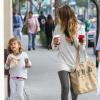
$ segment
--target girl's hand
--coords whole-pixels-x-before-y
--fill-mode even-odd
[[[27,58],[25,58],[25,68],[30,68],[31,67],[29,63],[29,59]]]
[[[14,58],[8,58],[6,62],[7,65],[10,66],[11,62],[13,59]]]

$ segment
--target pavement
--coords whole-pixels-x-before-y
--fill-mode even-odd
[[[58,59],[56,55],[57,55],[57,51],[48,50],[45,48],[41,47],[41,46],[38,41],[38,35],[37,38],[36,45],[36,49],[31,51],[27,51],[27,36],[23,36],[23,38],[22,42],[23,46],[29,57],[32,63],[32,67],[28,70],[28,78],[25,82],[25,88],[24,90],[25,100],[61,100],[60,97],[60,88],[61,90],[60,86],[60,82],[57,74],[58,68]],[[100,100],[100,96],[98,96],[96,95],[96,91],[93,92],[84,94],[79,95],[79,96],[78,100]],[[95,59],[95,55],[93,53],[93,49],[91,48],[89,49],[88,50],[89,57],[92,57],[90,58]],[[71,100],[71,96],[69,92],[69,100]]]

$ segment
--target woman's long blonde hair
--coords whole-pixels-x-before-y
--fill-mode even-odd
[[[61,29],[62,33],[63,31],[65,35],[66,36],[70,38],[75,34],[76,34],[78,27],[78,21],[75,15],[73,10],[70,6],[66,5],[63,6],[59,8],[58,9],[58,17],[60,21]]]
[[[47,18],[47,23],[49,24],[53,24],[53,19],[51,15],[48,15]]]

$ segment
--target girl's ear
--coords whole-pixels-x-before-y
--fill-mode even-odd
[[[21,49],[21,45],[19,43],[19,51]]]

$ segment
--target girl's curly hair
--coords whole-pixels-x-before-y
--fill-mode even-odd
[[[17,42],[19,45],[19,52],[20,54],[23,50],[22,46],[19,40],[15,38],[11,38],[8,43],[8,53],[13,53],[13,51],[11,49],[11,45],[14,41],[18,41]]]

